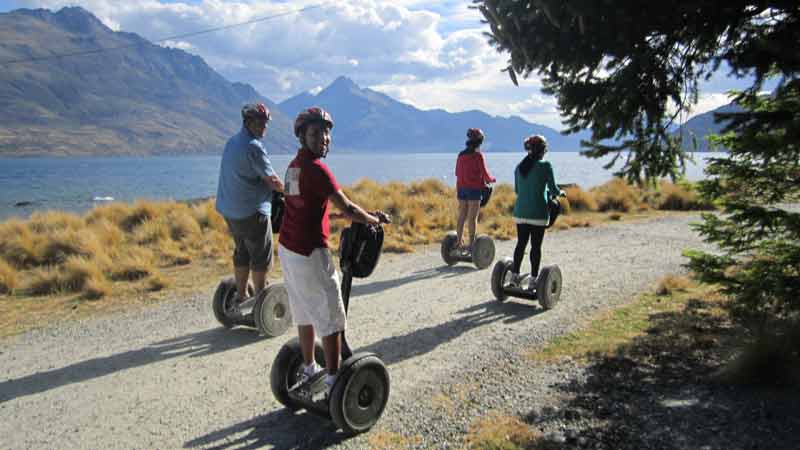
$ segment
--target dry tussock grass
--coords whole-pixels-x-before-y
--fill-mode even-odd
[[[16,269],[2,259],[0,259],[0,295],[12,294],[18,283],[19,275]]]
[[[569,187],[564,190],[566,194],[566,201],[562,202],[565,214],[569,214],[573,211],[598,211],[598,205],[592,193],[585,191],[578,186],[573,187]]]
[[[672,295],[677,292],[686,292],[697,284],[688,277],[671,274],[669,274],[659,280],[656,287],[655,291],[657,295],[662,296]]]
[[[465,448],[472,449],[506,449],[511,450],[538,449],[541,438],[541,434],[517,418],[493,412],[474,422],[465,438]]]
[[[147,281],[147,289],[152,292],[156,291],[160,291],[169,287],[172,285],[172,281],[170,278],[159,272],[151,276]]]
[[[77,230],[82,228],[85,224],[84,220],[75,214],[61,211],[46,211],[33,213],[28,221],[28,228],[36,233],[46,233],[63,230]]]
[[[695,190],[689,186],[681,184],[676,184],[663,180],[659,186],[661,188],[654,192],[653,198],[649,202],[653,207],[659,210],[687,211],[692,210],[708,210],[713,209],[712,205],[702,200]]]
[[[83,288],[90,297],[105,297],[117,282],[128,282],[155,276],[157,267],[186,266],[198,261],[212,261],[219,266],[229,266],[233,244],[222,216],[216,212],[213,198],[190,204],[139,200],[132,204],[112,203],[96,207],[83,217],[59,211],[36,213],[27,221],[12,219],[0,224],[0,258],[8,263],[3,269],[5,280],[15,279],[12,287],[18,292],[35,292],[40,295]],[[458,204],[453,188],[436,179],[408,183],[390,182],[383,185],[364,178],[344,190],[348,196],[368,210],[385,210],[393,216],[393,223],[387,226],[384,252],[412,252],[416,245],[438,243],[447,231],[455,229]],[[555,225],[556,229],[594,226],[598,221],[620,219],[619,212],[605,218],[591,213],[596,210],[627,211],[644,207],[684,209],[698,207],[690,186],[663,182],[656,191],[643,191],[620,180],[613,181],[587,192],[576,186],[567,188],[563,216]],[[496,185],[491,201],[480,213],[478,231],[499,239],[514,239],[516,232],[512,217],[515,195],[511,184]],[[347,222],[335,219],[331,225],[331,247],[338,248],[339,233]],[[5,289],[10,291],[11,281],[4,281]]]
[[[624,179],[616,178],[600,186],[594,188],[590,191],[593,195],[597,204],[597,210],[604,212],[609,211],[629,212],[641,209],[642,201],[640,191],[635,187],[629,184]]]
[[[146,277],[156,272],[155,263],[155,254],[149,249],[141,247],[131,247],[120,252],[113,258],[114,262],[110,272],[110,279],[117,281],[135,281]]]

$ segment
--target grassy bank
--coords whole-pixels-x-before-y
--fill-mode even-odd
[[[37,212],[27,220],[12,219],[0,224],[0,337],[64,317],[119,307],[126,303],[154,301],[171,293],[208,289],[229,272],[232,246],[224,220],[214,209],[213,199],[195,203],[138,201],[132,204],[114,203],[97,207],[83,216],[59,211]],[[416,245],[438,243],[445,232],[455,228],[457,204],[454,189],[436,180],[408,183],[378,184],[366,179],[345,189],[349,196],[368,209],[381,209],[392,214],[393,223],[387,227],[385,252],[412,252]],[[556,229],[597,225],[603,222],[643,217],[665,210],[687,210],[705,208],[689,186],[662,183],[658,189],[642,190],[618,180],[587,191],[576,186],[566,189],[565,214],[556,225]],[[478,230],[501,240],[514,238],[515,228],[511,215],[515,198],[511,185],[498,185],[490,202],[482,211]],[[332,223],[332,246],[337,248],[339,232],[348,223],[339,220]],[[278,266],[271,276],[280,276]]]

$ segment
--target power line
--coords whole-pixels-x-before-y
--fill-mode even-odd
[[[253,19],[238,23],[217,27],[161,38],[148,42],[153,43],[159,43],[179,39],[184,39],[196,36],[256,23],[270,20],[290,15],[303,13],[315,9],[319,9],[334,2],[326,2],[290,11]],[[0,62],[1,66],[9,66],[15,64],[44,61],[61,58],[88,55],[131,48],[142,45],[138,43],[136,44],[126,44],[117,46],[105,47],[89,50],[85,50],[45,56],[20,59]]]

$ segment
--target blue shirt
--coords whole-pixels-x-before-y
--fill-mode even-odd
[[[271,211],[272,189],[261,179],[275,174],[265,148],[261,141],[253,137],[245,127],[227,141],[222,155],[216,201],[216,210],[225,217],[232,219],[241,219],[254,215],[257,211],[269,217]]]

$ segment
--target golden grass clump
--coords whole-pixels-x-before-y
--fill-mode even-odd
[[[541,442],[541,434],[517,418],[492,412],[488,416],[474,422],[465,438],[465,448],[472,449],[496,449],[511,450],[534,449],[538,447]]]
[[[77,230],[83,228],[85,224],[84,220],[76,214],[59,211],[46,211],[33,213],[28,221],[28,226],[34,233],[48,233],[63,230]]]
[[[119,225],[126,231],[131,231],[138,226],[159,216],[165,210],[157,203],[145,200],[137,200],[126,216],[122,220]]]
[[[86,224],[92,224],[102,220],[105,220],[117,225],[117,226],[121,226],[127,217],[131,214],[132,206],[128,204],[117,202],[96,206],[86,215]]]
[[[104,217],[100,217],[91,222],[87,220],[88,228],[102,244],[107,249],[116,247],[122,244],[126,237],[124,232],[116,224],[116,223]]]
[[[12,294],[18,283],[18,273],[16,269],[5,261],[0,258],[0,295]]]
[[[675,210],[679,211],[700,210],[706,210],[713,209],[713,206],[703,200],[691,186],[680,184],[675,184],[662,179],[659,189],[653,199],[654,207],[660,210]]]
[[[85,288],[90,280],[103,280],[104,278],[101,270],[94,261],[84,257],[78,256],[70,256],[62,266],[61,289],[71,292],[80,292]]]
[[[172,284],[172,280],[166,276],[159,272],[152,275],[147,281],[147,290],[153,292],[160,291],[171,286]]]
[[[181,207],[176,207],[168,216],[169,227],[170,231],[170,237],[174,240],[179,241],[188,238],[195,238],[201,234],[202,230],[201,226],[195,218],[191,209],[184,205],[179,206]]]
[[[96,300],[109,296],[113,291],[111,283],[105,278],[92,278],[87,281],[83,291],[85,299]]]
[[[37,262],[39,265],[46,264],[57,264],[62,262],[71,256],[75,256],[90,257],[94,255],[104,253],[104,246],[95,233],[87,229],[78,230],[68,229],[63,229],[44,236],[37,252]]]
[[[575,186],[564,189],[567,201],[562,203],[566,204],[565,214],[569,214],[573,211],[598,211],[598,205],[593,194],[590,192],[585,191],[578,186]]]
[[[91,260],[80,256],[71,256],[59,267],[51,266],[35,269],[32,273],[31,281],[28,288],[31,295],[48,295],[63,292],[82,292],[89,284],[90,280],[94,280],[93,285],[101,284],[104,280],[102,272],[98,266]]]
[[[139,247],[131,247],[123,250],[114,258],[114,262],[110,270],[110,276],[112,280],[119,281],[135,281],[146,277],[156,272],[154,261],[155,261],[155,256],[151,250]]]
[[[597,203],[597,209],[604,212],[609,211],[630,212],[641,208],[642,204],[640,194],[636,188],[620,178],[615,178],[610,181],[600,186],[594,188],[590,191],[594,196]]]
[[[161,242],[158,248],[158,251],[164,264],[168,266],[181,266],[190,264],[192,261],[192,255],[187,251],[178,243],[172,240],[166,240],[168,241]]]
[[[219,231],[227,231],[227,225],[223,217],[216,211],[215,204],[213,199],[210,199],[203,202],[196,204],[191,207],[192,213],[197,223],[204,229],[211,229]]]
[[[681,276],[670,274],[659,280],[655,291],[656,295],[663,296],[671,295],[676,292],[685,292],[690,288],[696,284],[691,279],[685,276]]]
[[[166,218],[160,217],[158,218],[150,219],[146,220],[137,226],[133,232],[133,238],[136,243],[146,245],[159,244],[164,241],[171,239],[171,228]]]
[[[31,233],[25,227],[25,231],[16,235],[9,237],[3,237],[0,241],[0,254],[4,259],[18,268],[23,269],[35,265],[38,261],[37,249],[42,241],[42,237]]]

